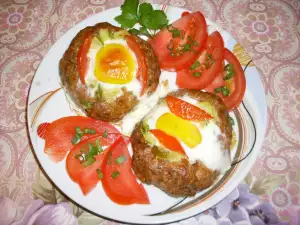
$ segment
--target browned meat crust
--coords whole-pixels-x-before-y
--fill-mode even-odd
[[[197,192],[206,188],[210,187],[218,176],[218,172],[208,169],[205,165],[200,162],[190,164],[186,158],[182,159],[181,162],[171,162],[165,159],[157,158],[154,154],[156,146],[149,145],[143,136],[140,123],[135,128],[131,137],[133,152],[133,169],[137,177],[143,182],[148,184],[152,184],[161,189],[170,195],[178,197],[181,196],[193,196]],[[218,125],[223,135],[221,141],[224,150],[228,150],[231,142],[232,134],[232,127],[230,123],[228,111],[220,98],[212,94],[193,90],[180,90],[171,94],[175,96],[180,96],[187,94],[191,97],[196,99],[199,101],[208,101],[214,106],[218,113],[219,119]]]
[[[87,116],[106,121],[117,121],[121,119],[138,104],[138,99],[134,96],[132,92],[129,92],[123,89],[123,95],[119,97],[114,101],[108,103],[103,99],[89,96],[88,91],[88,87],[80,82],[79,74],[77,68],[77,54],[79,49],[85,38],[87,32],[92,32],[93,36],[101,29],[108,29],[113,32],[123,30],[108,23],[99,23],[92,27],[87,27],[79,32],[72,41],[70,45],[64,54],[63,58],[60,61],[59,68],[61,80],[65,90],[70,96],[77,106],[84,110]],[[160,68],[156,57],[149,43],[134,35],[132,35],[140,46],[145,56],[148,69],[148,78],[146,92],[148,95],[154,92],[159,82]],[[89,107],[83,106],[89,103]]]

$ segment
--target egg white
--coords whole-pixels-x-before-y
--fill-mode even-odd
[[[160,80],[157,88],[155,92],[149,96],[145,95],[141,97],[140,101],[131,112],[126,115],[125,116],[122,120],[122,122],[118,124],[120,127],[123,134],[130,136],[136,124],[140,122],[149,112],[151,109],[155,107],[158,102],[160,98],[162,98],[166,97],[169,92],[174,91],[178,89],[178,87],[176,84],[176,73],[164,71],[162,71],[160,78]]]
[[[141,85],[139,81],[136,76],[137,74],[138,67],[138,63],[135,55],[131,49],[129,47],[124,39],[111,39],[104,42],[104,46],[100,46],[100,44],[98,48],[90,48],[88,54],[87,54],[90,61],[87,73],[86,74],[85,80],[87,85],[89,85],[89,92],[90,96],[95,97],[96,92],[99,84],[100,84],[102,91],[106,91],[115,90],[113,91],[117,93],[109,99],[110,101],[114,100],[123,94],[122,90],[121,89],[125,87],[127,91],[131,92],[139,99],[140,99]],[[108,45],[109,44],[120,44],[124,46],[133,58],[134,60],[135,67],[133,73],[134,73],[133,78],[129,83],[125,84],[112,84],[104,82],[98,80],[94,73],[95,66],[96,62],[96,56],[98,51],[106,45]]]
[[[220,129],[216,124],[214,120],[210,120],[207,125],[203,127],[199,122],[191,122],[196,125],[200,132],[202,136],[202,142],[194,148],[191,148],[181,141],[179,140],[188,158],[190,163],[195,163],[196,161],[200,161],[206,165],[209,169],[218,171],[223,172],[227,171],[230,167],[231,159],[229,150],[224,150],[219,140],[219,136],[222,135]],[[155,129],[158,118],[165,113],[171,112],[170,111],[166,103],[163,102],[156,107],[157,108],[152,109],[148,115],[144,119],[145,123],[149,126],[149,129]],[[196,100],[186,95],[181,98],[181,99],[190,103],[196,106],[197,100]],[[157,141],[151,144],[154,144],[162,147],[156,138],[153,139]]]

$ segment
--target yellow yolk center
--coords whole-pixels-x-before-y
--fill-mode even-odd
[[[107,44],[97,52],[96,59],[96,63],[94,72],[97,79],[103,82],[114,84],[126,84],[130,82],[133,78],[135,67],[135,63],[134,59],[126,47],[121,44]]]
[[[156,129],[159,129],[174,137],[178,138],[180,140],[184,143],[191,148],[193,148],[200,144],[202,140],[202,136],[197,126],[190,122],[174,115],[175,114],[169,113],[165,113],[159,117],[156,123]]]

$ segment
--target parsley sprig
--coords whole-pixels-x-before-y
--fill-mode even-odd
[[[161,10],[154,10],[150,3],[143,3],[139,5],[139,0],[126,0],[121,7],[122,14],[114,18],[120,24],[122,28],[133,28],[129,30],[131,33],[143,35],[150,37],[152,37],[156,30],[163,28],[168,25],[168,20],[166,14]],[[138,23],[142,26],[138,30],[132,27]]]

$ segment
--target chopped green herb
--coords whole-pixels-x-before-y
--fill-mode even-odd
[[[83,137],[84,133],[80,128],[81,127],[77,127],[75,129],[77,135],[78,133],[80,137],[81,134]]]
[[[201,75],[201,73],[197,71],[193,73],[193,76],[198,77],[202,76]]]
[[[96,134],[96,130],[87,128],[84,128],[83,132],[85,133],[83,134]]]
[[[102,136],[103,138],[107,138],[108,134],[108,130],[106,128]]]
[[[76,133],[74,137],[73,137],[71,141],[73,145],[77,144],[81,141],[81,137]]]
[[[96,170],[98,176],[98,180],[99,178],[101,180],[103,177],[103,172],[99,169]]]
[[[200,66],[200,62],[199,61],[195,61],[193,65],[190,66],[190,70],[193,70],[199,67]]]
[[[225,78],[224,76],[224,80],[228,80],[232,78],[232,76],[233,78],[235,74],[233,69],[233,65],[232,64],[228,64],[224,67],[224,71],[226,72]]]
[[[125,160],[126,162],[126,157],[123,155],[121,155],[121,156],[115,159],[115,160],[117,164],[122,164]]]
[[[222,86],[220,87],[219,87],[215,89],[215,93],[222,93],[224,97],[225,96],[229,96],[230,92],[228,88],[226,86]]]
[[[95,85],[94,84],[90,84],[89,86],[91,89],[95,88]]]
[[[103,151],[103,149],[100,143],[99,139],[97,139],[95,143],[96,143],[96,145],[98,153],[104,152]]]
[[[195,41],[193,41],[192,43],[196,48],[198,45],[199,44]]]
[[[96,161],[94,157],[91,157],[87,159],[83,164],[84,167],[87,167],[91,165]]]
[[[74,156],[74,158],[79,160],[81,162],[79,163],[83,163],[85,158],[84,159],[84,155],[82,154],[78,154]]]
[[[190,46],[192,45],[188,43],[186,44],[185,44],[181,47],[183,47],[182,50],[183,52],[187,52],[190,51],[192,46]]]
[[[229,117],[231,125],[234,126],[235,124],[235,123],[232,117]]]
[[[111,176],[114,180],[118,175],[119,177],[120,173],[119,171],[114,171]]]
[[[96,146],[94,146],[90,143],[88,143],[88,146],[89,150],[88,155],[90,155],[92,157],[96,156],[98,154],[98,150]]]
[[[206,54],[206,56],[205,63],[204,63],[206,68],[211,68],[212,66],[215,62],[215,61],[212,56],[211,54]]]
[[[167,25],[167,30],[172,33],[172,38],[177,38],[181,36],[181,31],[171,25],[169,25],[168,27]]]

